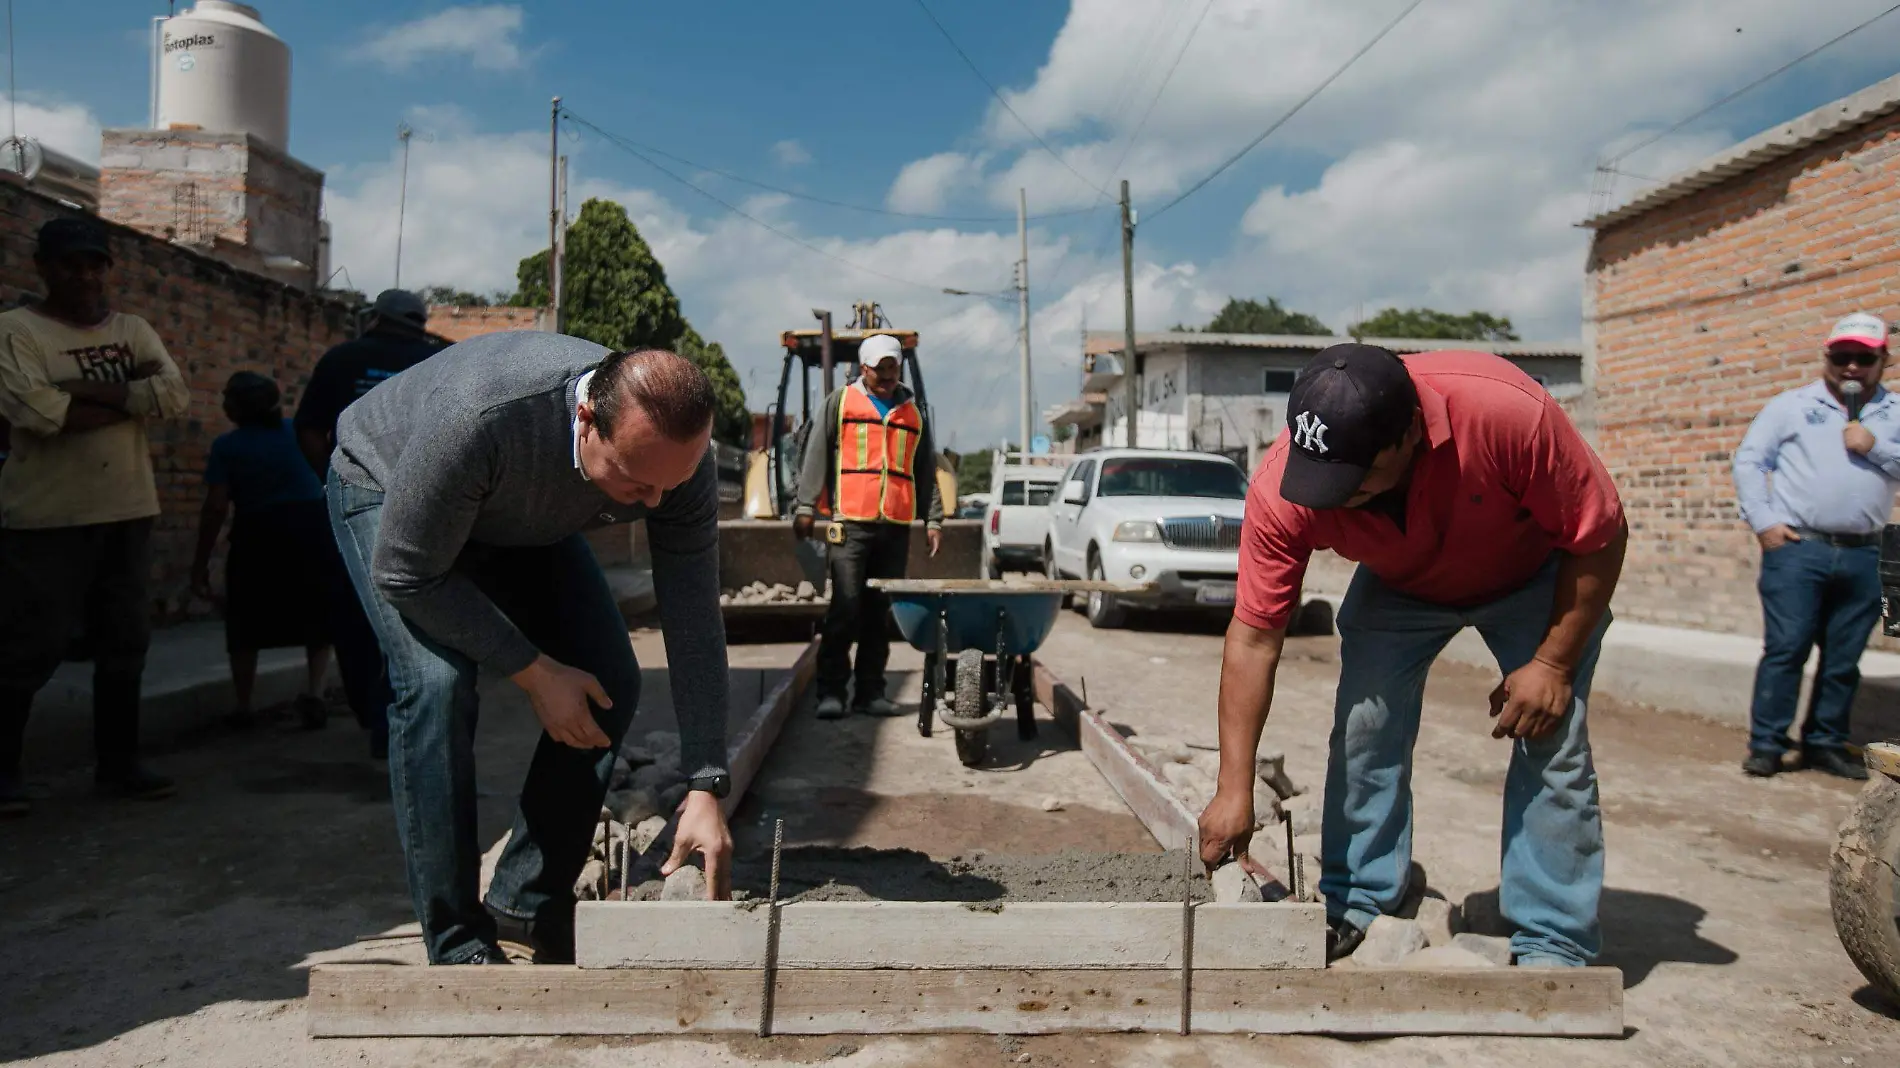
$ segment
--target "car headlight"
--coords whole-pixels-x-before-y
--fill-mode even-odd
[[[1150,520],[1129,520],[1118,523],[1111,539],[1117,542],[1157,542],[1161,540],[1158,524]]]

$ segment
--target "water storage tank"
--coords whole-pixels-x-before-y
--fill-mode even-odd
[[[182,125],[217,133],[247,133],[277,148],[288,150],[290,56],[288,46],[262,23],[255,8],[227,0],[198,0],[193,9],[159,23],[156,125],[160,130]]]

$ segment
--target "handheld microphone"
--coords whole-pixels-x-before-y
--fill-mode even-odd
[[[1864,389],[1863,384],[1855,380],[1846,380],[1841,383],[1840,390],[1847,407],[1850,422],[1857,422],[1860,410],[1864,401],[1863,397]]]

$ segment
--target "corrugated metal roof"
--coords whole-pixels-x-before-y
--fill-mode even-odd
[[[1316,351],[1338,344],[1358,342],[1380,346],[1400,354],[1452,349],[1487,352],[1502,356],[1533,357],[1582,358],[1581,343],[1536,341],[1496,342],[1432,339],[1354,338],[1347,336],[1235,334],[1170,332],[1136,333],[1136,346],[1142,350],[1171,345],[1192,345],[1202,347],[1258,348]],[[1091,331],[1087,336],[1085,350],[1088,354],[1119,353],[1123,347],[1124,336],[1121,332]]]
[[[1733,146],[1666,180],[1663,184],[1622,205],[1586,219],[1580,225],[1593,230],[1623,222],[1717,184],[1900,109],[1900,75],[1896,75]]]

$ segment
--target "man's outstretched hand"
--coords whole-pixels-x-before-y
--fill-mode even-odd
[[[1199,818],[1198,825],[1201,858],[1208,871],[1247,852],[1254,832],[1255,816],[1251,791],[1217,790],[1215,796]]]
[[[688,791],[681,805],[671,853],[660,871],[662,876],[668,876],[680,868],[693,853],[699,853],[703,859],[708,900],[730,900],[730,866],[733,844],[718,798],[704,790]]]
[[[926,528],[926,539],[929,555],[932,559],[937,556],[941,547],[942,535],[939,528]]]
[[[793,517],[792,528],[796,538],[801,539],[807,539],[811,537],[814,525],[814,518],[810,515],[800,515]]]
[[[1490,715],[1498,720],[1491,735],[1495,738],[1534,739],[1550,734],[1571,708],[1573,689],[1569,674],[1541,660],[1534,659],[1506,677],[1490,695]]]
[[[534,712],[548,734],[557,742],[580,749],[608,748],[611,742],[595,721],[589,700],[604,709],[612,707],[612,702],[596,678],[587,672],[562,664],[543,653],[526,668],[511,677],[529,696]]]

